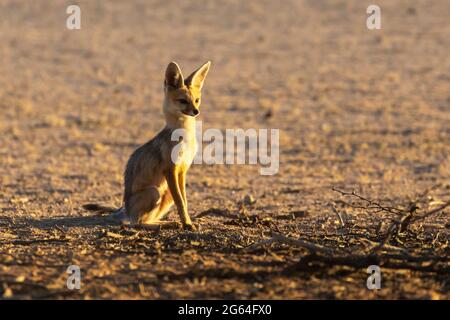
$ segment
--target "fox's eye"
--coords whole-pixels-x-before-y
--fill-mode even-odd
[[[178,99],[177,101],[180,103],[185,105],[189,103],[188,102],[186,99]]]
[[[199,103],[200,99],[198,97],[195,101],[195,103]]]

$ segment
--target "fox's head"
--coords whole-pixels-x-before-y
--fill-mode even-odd
[[[194,117],[198,115],[201,101],[201,90],[205,79],[211,64],[210,60],[195,71],[188,77],[184,80],[180,67],[174,62],[170,62],[166,70],[164,85],[165,95],[164,112],[176,116],[190,116]]]

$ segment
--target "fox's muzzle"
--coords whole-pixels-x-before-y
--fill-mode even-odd
[[[192,109],[194,110],[183,111],[183,114],[190,116],[195,117],[200,113],[198,109]]]

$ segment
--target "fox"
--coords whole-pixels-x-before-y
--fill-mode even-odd
[[[201,94],[204,82],[212,63],[208,60],[185,79],[179,66],[176,62],[170,62],[166,68],[164,80],[164,98],[162,108],[165,120],[165,126],[155,137],[136,149],[131,155],[126,165],[124,176],[123,206],[119,208],[108,207],[97,204],[86,204],[82,206],[85,210],[97,212],[110,213],[113,218],[119,220],[124,224],[139,226],[151,229],[159,229],[165,226],[181,225],[177,222],[163,220],[171,208],[175,204],[182,227],[186,230],[195,231],[196,229],[189,215],[188,210],[186,192],[186,175],[193,161],[197,148],[195,127],[196,117],[200,114]],[[178,146],[179,141],[172,141],[174,132],[181,129],[183,133],[181,138],[183,145],[178,151],[173,149]],[[172,157],[175,153],[178,157]]]

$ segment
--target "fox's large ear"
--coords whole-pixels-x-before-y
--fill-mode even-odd
[[[180,67],[174,62],[170,62],[168,66],[167,67],[165,74],[165,81],[164,83],[165,87],[178,88],[182,87],[184,80],[181,71]]]
[[[201,90],[202,86],[210,67],[211,63],[212,62],[208,61],[195,71],[185,80],[185,84],[189,86],[193,86],[198,88],[198,90]]]

